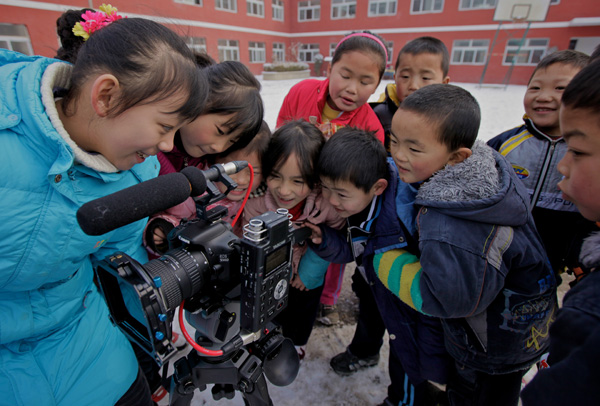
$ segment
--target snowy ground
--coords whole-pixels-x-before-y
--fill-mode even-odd
[[[382,348],[380,363],[375,367],[361,371],[349,377],[340,377],[329,368],[329,359],[344,350],[350,342],[355,328],[354,311],[356,307],[356,300],[350,288],[350,276],[353,270],[347,269],[343,290],[338,306],[342,310],[344,323],[335,327],[318,326],[314,329],[308,344],[307,355],[302,364],[297,379],[288,387],[277,387],[269,385],[270,396],[275,406],[309,405],[314,406],[355,406],[378,405],[386,397],[389,380],[387,373],[387,363],[388,349],[387,344]],[[482,123],[479,138],[485,141],[505,130],[522,124],[524,86],[479,87],[474,84],[456,84],[470,91],[479,101],[482,111]],[[263,98],[266,109],[265,118],[270,127],[274,129],[277,115],[283,100],[288,91],[299,80],[261,81]],[[240,406],[244,404],[242,397],[238,392],[233,400],[213,401],[210,389],[201,392],[197,391],[192,401],[192,406],[208,405],[227,406]],[[390,81],[384,81],[370,100],[375,100]],[[169,404],[163,401],[161,405]]]

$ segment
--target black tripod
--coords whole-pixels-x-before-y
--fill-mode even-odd
[[[285,338],[279,332],[270,334],[248,347],[243,347],[226,356],[218,357],[211,357],[201,356],[197,351],[192,351],[189,355],[178,360],[174,364],[174,374],[169,378],[170,406],[190,406],[195,390],[205,391],[207,384],[213,384],[212,393],[214,399],[219,400],[223,398],[232,399],[235,395],[236,390],[242,394],[245,406],[274,406],[269,396],[266,378],[273,384],[279,386],[289,385],[296,378],[299,368],[299,362],[297,353],[291,341]]]
[[[215,384],[212,390],[213,399],[218,400],[223,398],[232,399],[236,390],[241,392],[246,406],[272,406],[273,404],[269,396],[266,379],[263,372],[262,361],[256,356],[249,353],[246,349],[242,348],[228,359],[216,361],[207,357],[202,357],[195,351],[175,362],[170,384],[170,406],[185,406],[190,405],[196,387],[201,391],[205,390],[208,384]]]

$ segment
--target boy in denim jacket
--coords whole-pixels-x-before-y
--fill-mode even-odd
[[[391,132],[391,152],[403,183],[421,183],[416,196],[418,245],[421,260],[405,249],[380,247],[375,253],[373,265],[379,279],[403,301],[418,311],[441,319],[444,330],[445,345],[454,362],[448,378],[447,389],[450,405],[517,406],[522,378],[529,368],[538,361],[548,347],[548,330],[557,310],[556,279],[531,216],[527,192],[506,160],[484,143],[475,141],[480,123],[480,110],[477,102],[468,91],[452,85],[429,85],[406,98],[393,118]]]

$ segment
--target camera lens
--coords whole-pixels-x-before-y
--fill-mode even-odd
[[[162,284],[160,288],[165,299],[168,310],[172,310],[181,304],[182,300],[187,299],[200,291],[204,282],[204,273],[210,269],[209,263],[205,256],[201,251],[191,252],[184,247],[170,251],[160,258],[150,261],[143,266],[152,278],[160,277]]]

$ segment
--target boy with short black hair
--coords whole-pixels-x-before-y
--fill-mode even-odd
[[[448,76],[449,66],[449,54],[447,48],[441,40],[429,36],[425,36],[411,40],[400,50],[395,63],[394,79],[395,83],[386,85],[385,92],[381,94],[379,100],[370,104],[380,121],[384,130],[386,151],[389,151],[389,134],[392,118],[400,103],[409,95],[420,88],[431,84],[440,83],[446,84],[451,80]]]
[[[550,344],[548,360],[549,368],[540,370],[522,392],[523,405],[562,405],[569,404],[581,406],[597,405],[600,398],[600,373],[598,367],[600,357],[600,233],[595,233],[583,242],[580,259],[583,264],[593,271],[566,294],[561,308],[550,330]],[[577,74],[564,91],[560,113],[561,133],[568,147],[568,151],[558,165],[558,169],[565,178],[558,184],[565,198],[575,203],[584,217],[591,221],[600,221],[600,124],[600,60],[596,60]]]
[[[419,211],[416,220],[420,260],[405,249],[381,249],[375,253],[372,263],[378,278],[403,301],[420,312],[442,319],[446,349],[455,360],[448,379],[447,389],[450,405],[517,406],[523,376],[547,349],[547,333],[557,308],[556,281],[530,213],[527,192],[506,160],[484,143],[476,141],[480,120],[480,110],[477,102],[468,91],[452,85],[431,85],[417,91],[405,99],[393,119],[391,133],[391,152],[402,182],[420,183],[414,204]]]
[[[584,53],[572,50],[562,50],[550,54],[542,59],[536,67],[530,79],[524,98],[524,125],[509,130],[488,141],[488,145],[495,149],[508,160],[528,191],[532,208],[532,214],[538,231],[541,237],[554,270],[558,274],[562,273],[566,268],[578,276],[585,274],[585,268],[580,267],[578,256],[582,240],[592,231],[597,229],[593,223],[584,219],[573,204],[563,199],[557,187],[562,175],[557,171],[556,166],[567,150],[567,145],[561,136],[559,124],[559,109],[563,91],[570,81],[581,69],[587,65],[590,58]]]
[[[388,396],[382,405],[412,404],[417,405],[434,404],[445,397],[444,393],[429,382],[445,383],[449,358],[444,348],[441,325],[438,319],[422,315],[405,305],[378,281],[375,289],[377,301],[365,273],[373,273],[371,261],[363,261],[363,257],[372,258],[374,251],[378,245],[410,248],[411,252],[416,248],[415,240],[401,221],[414,224],[414,212],[409,198],[412,194],[410,186],[398,182],[398,173],[392,161],[387,161],[385,147],[367,132],[352,128],[342,128],[324,145],[317,168],[321,181],[323,195],[342,217],[347,218],[347,236],[332,228],[307,225],[313,228],[312,249],[329,262],[356,262],[358,270],[354,273],[352,287],[359,298],[359,317],[354,337],[347,350],[331,359],[331,366],[339,375],[348,375],[359,369],[376,365],[379,360],[379,350],[383,342],[382,338],[387,326],[390,337],[390,352],[389,369],[391,384],[388,388]],[[407,205],[399,209],[398,201],[406,201]],[[380,313],[385,314],[386,324],[381,318]]]

